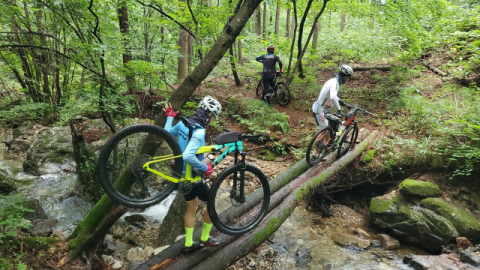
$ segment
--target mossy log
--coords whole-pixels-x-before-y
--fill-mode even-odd
[[[317,186],[322,183],[349,163],[362,152],[369,143],[373,140],[377,133],[375,132],[351,152],[331,166],[328,165],[334,160],[334,155],[329,156],[326,162],[318,166],[313,167],[299,177],[284,186],[272,195],[267,217],[254,231],[239,238],[222,234],[216,236],[222,241],[221,245],[214,247],[202,249],[191,254],[180,257],[180,250],[184,241],[179,241],[137,268],[137,270],[158,269],[191,269],[198,265],[204,265],[202,269],[223,269],[240,257],[248,253],[250,251],[241,251],[239,255],[227,255],[231,253],[237,253],[236,246],[241,250],[247,247],[243,245],[252,246],[249,250],[253,249],[261,243],[273,233],[284,221],[303,198]],[[218,260],[223,263],[213,265],[203,262],[206,260],[211,262]],[[263,240],[257,243],[256,240],[260,235]],[[241,240],[249,236],[249,240]],[[210,256],[218,258],[211,260]],[[288,170],[283,174],[288,175]],[[290,201],[292,205],[285,203]],[[225,253],[223,249],[229,249]],[[224,255],[216,255],[221,252]],[[304,160],[296,164],[301,164]],[[249,211],[257,210],[254,208]],[[228,260],[222,257],[228,257]],[[300,199],[296,198],[301,195]],[[254,245],[251,244],[253,240]]]

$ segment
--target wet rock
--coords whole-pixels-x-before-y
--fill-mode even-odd
[[[53,231],[53,227],[54,227],[58,224],[58,220],[56,219],[43,219],[41,220],[35,220],[32,222],[33,226],[28,230],[31,235],[36,236],[46,237],[51,235]]]
[[[410,179],[405,179],[399,186],[399,191],[406,195],[413,195],[425,198],[430,197],[437,197],[441,195],[441,192],[438,186],[432,183],[425,181],[421,181]]]
[[[125,217],[125,220],[127,224],[131,224],[137,226],[141,224],[142,223],[147,222],[147,220],[143,215],[139,214],[135,214]]]
[[[143,242],[140,236],[136,234],[132,233],[127,233],[127,236],[126,237],[129,241],[138,246],[142,246]]]
[[[124,237],[125,235],[125,231],[122,226],[116,225],[118,226],[114,226],[113,231],[113,237],[118,239]]]
[[[134,270],[140,266],[140,265],[144,263],[144,261],[131,261],[128,266],[126,270]]]
[[[476,267],[480,267],[480,257],[474,253],[468,250],[464,250],[460,251],[460,260],[465,263],[467,263]]]
[[[400,248],[400,244],[399,241],[393,238],[386,234],[379,234],[378,237],[380,242],[383,247],[389,250],[392,250]]]
[[[421,206],[431,210],[443,217],[449,220],[455,227],[458,231],[461,236],[464,236],[471,240],[476,242],[480,241],[480,221],[467,211],[459,208],[453,205],[448,203],[441,199],[437,198],[428,198],[421,201]]]
[[[459,257],[454,254],[443,254],[438,256],[422,255],[409,255],[403,258],[403,262],[416,270],[434,270],[441,269],[456,270],[458,269],[465,270],[476,269],[472,266],[461,262]]]
[[[337,245],[344,246],[355,246],[364,249],[368,248],[371,244],[372,243],[368,240],[362,239],[358,237],[355,236],[342,233],[341,233],[331,236],[331,238]]]
[[[102,259],[105,263],[109,265],[111,269],[118,269],[122,268],[123,264],[124,263],[116,259],[111,256],[107,255],[102,255]]]
[[[302,247],[297,250],[295,258],[296,260],[296,266],[299,267],[305,267],[310,263],[312,259],[311,252],[308,248],[304,247]]]
[[[473,247],[472,243],[466,238],[464,237],[457,237],[456,239],[457,245],[459,249],[468,249],[469,247]]]
[[[0,174],[0,195],[7,195],[18,189],[17,188],[14,179],[13,179],[8,176],[1,173]]]
[[[371,235],[366,231],[360,228],[350,228],[349,231],[353,234],[359,235],[360,237],[367,238],[367,239],[371,238]]]
[[[139,247],[135,247],[128,250],[126,258],[129,262],[136,261],[145,261],[149,259],[154,253],[154,249],[151,247],[147,247],[143,249],[144,248]]]
[[[159,247],[154,250],[154,255],[156,255],[163,251],[164,250],[170,246],[168,245],[164,245],[166,246]]]
[[[20,139],[16,139],[12,141],[9,147],[9,151],[12,153],[19,153],[26,152],[31,146],[32,142],[31,142],[27,140]]]

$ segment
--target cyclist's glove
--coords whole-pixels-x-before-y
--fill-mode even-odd
[[[177,112],[176,112],[172,109],[174,108],[167,108],[165,111],[165,113],[167,117],[171,117],[175,118],[175,116],[179,113]]]
[[[211,164],[207,164],[208,169],[207,170],[204,174],[205,177],[209,177],[213,172],[213,168]]]
[[[343,106],[345,106],[346,103],[342,100],[339,100],[339,104]]]

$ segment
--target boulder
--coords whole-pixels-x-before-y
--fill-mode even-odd
[[[476,267],[480,267],[480,257],[476,254],[473,252],[469,250],[464,250],[460,251],[460,260],[465,263],[467,263],[471,265]]]
[[[438,186],[434,184],[427,181],[421,181],[410,179],[405,179],[399,186],[399,191],[406,195],[412,195],[421,197],[425,198],[430,197],[437,197],[441,195],[441,192]]]
[[[46,237],[51,235],[53,231],[53,228],[58,224],[58,220],[56,219],[42,219],[40,220],[35,220],[32,222],[33,226],[32,227],[28,229],[29,233],[34,236]]]
[[[449,269],[460,269],[465,270],[476,269],[476,268],[468,264],[461,262],[457,254],[443,254],[438,256],[428,255],[409,255],[405,257],[402,262],[417,270],[426,270]]]
[[[399,241],[393,238],[386,234],[379,234],[378,237],[380,242],[383,247],[389,250],[392,250],[400,248],[400,244]]]
[[[43,164],[48,162],[58,164],[62,164],[73,160],[73,148],[70,131],[69,127],[55,127],[50,129],[46,129],[37,136],[27,153],[27,157],[23,165],[25,172],[40,173],[39,169]]]
[[[355,246],[364,249],[368,248],[371,244],[372,243],[368,240],[364,239],[351,235],[343,233],[338,233],[340,234],[335,234],[331,236],[331,239],[337,244],[341,246]]]
[[[474,242],[480,242],[480,220],[474,217],[470,212],[466,211],[446,202],[439,198],[426,198],[421,201],[421,206],[425,208],[429,209],[448,220],[453,224],[461,236],[465,236],[470,240]]]

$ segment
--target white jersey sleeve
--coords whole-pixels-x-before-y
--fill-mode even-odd
[[[333,101],[338,110],[339,108],[338,99],[337,94],[339,89],[339,85],[336,79],[332,78],[325,83],[321,90],[318,98],[316,102],[313,104],[312,109],[313,113],[318,113],[322,112],[325,108],[326,107],[331,107],[331,101]]]

